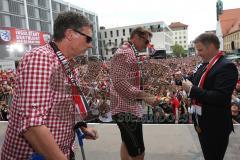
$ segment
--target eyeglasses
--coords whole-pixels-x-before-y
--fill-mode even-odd
[[[86,37],[86,41],[87,43],[91,43],[92,41],[92,37],[89,36],[81,32],[76,29],[74,29],[72,30],[80,34],[81,35]]]
[[[145,44],[147,45],[151,42],[143,36],[139,36],[145,40]]]

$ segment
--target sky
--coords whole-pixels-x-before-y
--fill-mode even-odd
[[[188,40],[191,41],[195,39],[198,35],[206,31],[211,30],[215,30],[217,21],[216,18],[216,4],[217,0],[62,0],[70,3],[95,13],[98,15],[99,22],[99,26],[103,26],[107,28],[111,28],[131,25],[163,21],[168,25],[172,22],[180,22],[188,25]],[[222,0],[223,4],[223,9],[226,10],[227,9],[240,8],[240,0]]]

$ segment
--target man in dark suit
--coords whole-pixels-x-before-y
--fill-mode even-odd
[[[238,76],[238,72],[236,66],[225,58],[219,50],[220,44],[219,40],[215,34],[208,33],[204,33],[199,36],[194,41],[196,50],[198,54],[202,59],[203,63],[197,67],[196,71],[190,80],[183,80],[182,85],[183,89],[187,92],[192,101],[193,115],[193,120],[195,128],[198,134],[199,139],[205,160],[222,160],[224,156],[228,145],[230,132],[233,131],[233,126],[231,118],[231,96],[237,82]]]

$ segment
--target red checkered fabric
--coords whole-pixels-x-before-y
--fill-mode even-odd
[[[114,115],[118,113],[125,112],[134,114],[135,116],[142,117],[143,111],[143,110],[137,99],[138,96],[141,91],[139,88],[140,88],[139,77],[139,70],[138,61],[133,50],[130,45],[131,44],[126,43],[120,47],[116,52],[113,57],[111,62],[111,66],[110,75],[112,82],[110,90],[111,107],[112,115]]]
[[[10,108],[10,118],[2,150],[1,157],[2,160],[8,160],[12,159],[17,160],[28,160],[33,152],[33,150],[23,137],[23,133],[26,132],[29,127],[43,125],[47,126],[54,137],[55,140],[64,154],[69,158],[70,150],[73,144],[75,135],[73,129],[75,118],[75,109],[73,104],[71,92],[67,78],[60,63],[49,44],[36,48],[35,48],[24,56],[18,68],[16,76],[16,86],[12,105]]]

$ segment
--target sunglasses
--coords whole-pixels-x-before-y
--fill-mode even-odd
[[[76,29],[74,29],[72,30],[80,34],[81,35],[86,37],[86,41],[87,43],[91,43],[93,41],[92,37],[89,36],[81,32]]]
[[[139,36],[145,40],[145,44],[147,45],[151,42],[143,36]]]

